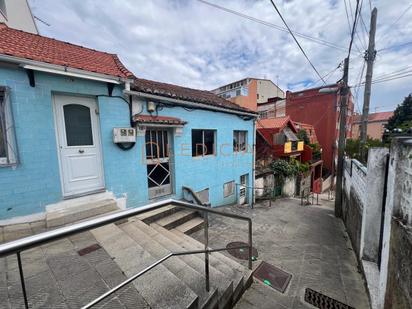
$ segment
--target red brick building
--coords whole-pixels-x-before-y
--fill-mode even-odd
[[[339,133],[339,108],[338,108],[340,96],[339,95],[340,84],[333,84],[315,88],[308,89],[301,91],[293,92],[287,91],[286,96],[286,115],[290,116],[293,121],[300,122],[312,125],[316,132],[317,138],[322,149],[322,158],[324,162],[324,166],[332,172],[334,165],[334,159],[336,155],[337,142]],[[351,94],[349,97],[346,130],[347,137],[351,138],[351,132],[353,112],[354,107]]]

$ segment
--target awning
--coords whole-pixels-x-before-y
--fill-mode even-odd
[[[158,126],[177,127],[181,127],[187,123],[187,122],[175,117],[162,116],[142,115],[134,115],[133,118],[133,122],[138,125],[147,126]]]

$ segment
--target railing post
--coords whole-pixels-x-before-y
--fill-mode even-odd
[[[248,239],[249,245],[249,261],[248,266],[251,271],[252,269],[252,248],[253,250],[252,241],[252,222],[251,218],[248,222],[248,235],[249,241]]]
[[[209,293],[210,287],[209,268],[209,253],[207,252],[208,248],[209,237],[208,230],[209,225],[208,222],[208,212],[204,212],[204,231],[205,251],[205,276],[206,284],[205,282],[206,287],[206,291],[208,291]]]
[[[29,308],[28,303],[26,291],[24,278],[23,269],[22,265],[20,252],[17,252],[17,258],[19,271],[20,279],[22,290],[25,307],[27,309]]]

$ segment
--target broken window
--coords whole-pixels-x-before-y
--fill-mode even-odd
[[[231,181],[226,183],[225,183],[223,187],[224,195],[224,197],[227,197],[233,195],[235,190],[235,181]]]

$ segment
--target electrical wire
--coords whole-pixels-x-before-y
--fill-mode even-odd
[[[355,16],[354,18],[352,30],[350,44],[349,43],[348,56],[346,57],[350,58],[350,56],[354,39],[354,34],[356,30],[358,15],[359,4],[359,0],[357,0],[357,2],[355,12]]]
[[[394,49],[396,48],[405,46],[410,45],[412,44],[412,41],[404,43],[396,45],[395,45],[388,47],[383,48],[376,51],[378,52]]]
[[[313,64],[303,49],[293,33],[290,29],[288,25],[278,9],[273,0],[270,0],[270,1],[278,14],[288,30],[291,35],[301,51],[313,69],[319,77],[323,82],[325,85],[326,83],[325,81]]]
[[[381,37],[384,37],[396,24],[412,7],[412,4],[410,4],[399,16],[386,30],[382,35]]]
[[[249,20],[266,26],[284,32],[288,33],[288,30],[285,28],[257,18],[242,13],[207,1],[203,0],[196,0],[206,5],[207,5],[226,12]],[[319,38],[313,37],[293,30],[292,32],[297,36],[302,38],[324,46],[332,48],[339,50],[346,51],[346,48]]]

